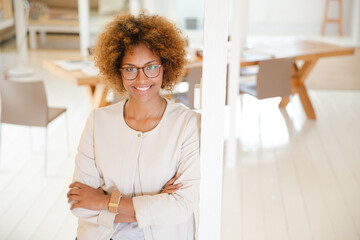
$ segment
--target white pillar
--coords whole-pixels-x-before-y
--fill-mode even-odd
[[[15,19],[16,41],[18,62],[16,67],[9,69],[8,73],[10,77],[23,77],[31,75],[34,73],[34,69],[28,67],[28,57],[27,34],[27,27],[29,8],[27,1],[26,3],[22,0],[15,0],[14,3]]]
[[[156,12],[156,7],[155,0],[146,0],[142,3],[144,3],[144,9],[147,9],[148,10],[150,14],[155,14]]]
[[[141,5],[139,1],[140,0],[130,0],[129,3],[129,10],[132,15],[138,15],[140,11],[141,7]]]
[[[79,25],[80,45],[81,56],[89,56],[88,49],[90,46],[90,26],[89,28],[90,22],[90,18],[89,13],[90,11],[89,0],[78,0],[78,5]]]
[[[199,215],[199,239],[204,240],[220,239],[221,229],[221,210],[222,182],[224,130],[225,96],[226,76],[227,54],[228,22],[229,4],[228,0],[221,1],[217,0],[205,0],[204,23],[204,37],[203,60],[202,90],[202,96],[201,143],[201,175]]]
[[[229,133],[229,137],[227,141],[227,154],[226,165],[229,167],[234,167],[236,162],[237,156],[236,125],[237,121],[236,104],[238,97],[239,87],[240,65],[240,44],[245,44],[241,40],[242,35],[243,31],[241,29],[241,18],[239,13],[241,10],[240,1],[236,0],[232,0],[232,4],[230,37],[231,41],[231,48],[229,54],[229,73],[228,86],[227,90],[228,90],[227,100],[230,112],[229,121],[229,126],[230,130]]]
[[[245,47],[246,47],[247,42],[248,26],[248,15],[249,9],[248,4],[248,0],[233,0],[234,4],[233,10],[233,20],[235,16],[236,19],[237,17],[237,23],[238,31],[240,31],[240,38],[239,40],[241,45],[241,49]],[[235,6],[236,8],[235,10],[234,8]]]
[[[352,27],[352,36],[354,41],[356,42],[360,42],[360,0],[353,0],[353,10]]]

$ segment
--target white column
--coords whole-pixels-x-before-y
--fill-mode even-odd
[[[204,37],[203,60],[202,93],[201,100],[202,98],[201,143],[201,175],[202,179],[200,188],[199,239],[204,240],[220,239],[221,229],[221,210],[222,182],[224,130],[225,96],[226,76],[227,54],[228,22],[229,4],[228,0],[221,1],[217,0],[205,0],[204,23]]]
[[[16,42],[18,62],[16,67],[9,69],[8,73],[10,77],[25,77],[33,74],[35,69],[28,67],[28,57],[27,34],[27,26],[29,14],[29,5],[22,0],[15,0],[14,2],[15,20]]]
[[[142,3],[144,3],[144,9],[147,9],[148,10],[150,14],[155,14],[156,12],[156,7],[155,0],[146,0]]]
[[[245,47],[247,43],[248,25],[248,15],[249,9],[248,4],[248,0],[233,0],[234,4],[233,11],[233,20],[235,16],[237,19],[238,17],[237,28],[238,26],[238,31],[240,31],[240,37],[239,42],[240,40],[241,48]]]
[[[90,11],[89,0],[78,0],[78,5],[79,25],[80,45],[80,49],[82,57],[83,56],[87,56],[89,55],[88,51],[88,47],[90,47],[90,29],[89,24],[90,20],[89,11]]]
[[[140,0],[130,0],[129,3],[129,10],[132,15],[138,15],[140,11],[141,7],[141,5],[139,1]]]
[[[232,0],[232,4],[230,37],[231,41],[231,48],[229,54],[229,73],[228,86],[227,90],[228,90],[227,100],[230,112],[229,121],[229,126],[230,130],[229,133],[229,137],[227,141],[227,155],[226,164],[229,168],[235,166],[237,154],[236,127],[237,120],[236,117],[237,116],[236,109],[236,104],[238,97],[239,87],[240,65],[240,44],[245,44],[241,40],[242,35],[243,31],[241,29],[241,18],[239,13],[241,10],[240,1],[236,0]],[[248,0],[241,0],[246,1]]]
[[[353,10],[352,27],[352,36],[354,41],[356,42],[360,42],[360,0],[353,0]]]

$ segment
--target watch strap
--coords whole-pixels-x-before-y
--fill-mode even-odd
[[[109,212],[116,213],[117,215],[118,211],[118,208],[121,196],[121,195],[120,191],[116,190],[112,192],[111,197],[109,204]]]

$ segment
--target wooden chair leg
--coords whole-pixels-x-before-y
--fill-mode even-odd
[[[286,97],[282,97],[282,99],[280,103],[279,104],[279,108],[285,108],[289,102],[290,100],[289,101],[289,96],[284,96]]]
[[[329,5],[330,0],[326,0],[326,2],[324,16],[322,27],[322,35],[325,35],[326,26],[327,22],[327,17]]]

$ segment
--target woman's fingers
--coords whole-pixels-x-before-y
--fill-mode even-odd
[[[70,203],[72,201],[80,201],[80,196],[78,195],[72,195],[68,197],[68,203]]]
[[[71,184],[70,183],[69,188],[81,188],[88,187],[88,186],[79,182],[75,182]]]
[[[181,173],[177,173],[174,177],[167,182],[161,192],[162,193],[172,193],[174,192],[182,186],[182,184],[180,183],[174,185],[174,183],[181,175]]]
[[[183,186],[182,183],[179,183],[175,185],[169,185],[164,188],[161,193],[172,193],[176,191]]]
[[[167,182],[166,185],[172,185],[181,175],[181,173],[177,173],[174,177]]]
[[[164,193],[170,194],[176,192],[177,189],[172,189],[168,190],[162,193]]]
[[[182,183],[179,183],[174,185],[170,185],[166,188],[171,189],[177,189],[181,187],[182,185]]]
[[[68,197],[71,195],[78,195],[80,193],[80,189],[72,188],[74,189],[70,189],[67,194],[67,198]]]

